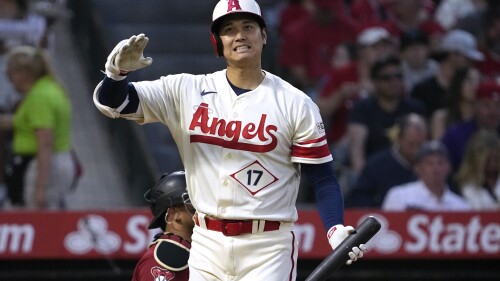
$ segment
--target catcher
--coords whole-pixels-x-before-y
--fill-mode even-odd
[[[134,271],[132,281],[165,281],[172,280],[187,281],[189,278],[188,261],[191,245],[191,237],[194,225],[193,216],[195,211],[192,206],[186,190],[186,181],[184,171],[177,171],[169,174],[163,174],[154,187],[148,190],[144,196],[146,200],[150,205],[153,217],[148,227],[150,229],[160,228],[162,232],[157,234],[145,253],[138,262]]]

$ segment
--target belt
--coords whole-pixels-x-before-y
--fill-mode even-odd
[[[225,220],[215,219],[204,216],[204,218],[206,229],[214,231],[222,232],[226,236],[236,236],[244,234],[263,232],[279,230],[280,228],[281,222],[277,221],[257,220]],[[195,225],[203,227],[205,226],[201,225],[198,216],[198,212],[194,216]]]

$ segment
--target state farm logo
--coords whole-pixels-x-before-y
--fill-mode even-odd
[[[373,216],[380,222],[381,226],[380,230],[375,235],[366,245],[369,251],[374,250],[382,254],[390,254],[398,251],[401,247],[403,240],[401,236],[396,232],[389,229],[389,225],[388,220],[384,217],[378,214],[374,214],[361,217],[358,222],[358,226],[365,219],[369,216]]]
[[[108,223],[105,218],[97,215],[87,215],[79,220],[77,224],[77,230],[68,234],[65,238],[64,243],[66,249],[70,252],[76,254],[85,254],[92,250],[102,254],[108,254],[117,251],[121,245],[121,237],[108,229]]]
[[[126,254],[126,255],[142,253],[148,246],[160,229],[147,229],[151,217],[143,215],[134,215],[129,217],[125,225],[118,227],[114,226],[112,231],[108,225],[108,221],[105,216],[93,214],[89,214],[78,219],[76,226],[76,230],[67,234],[63,240],[64,246],[68,252],[78,255],[89,255],[94,251],[101,254]]]
[[[449,222],[445,221],[445,217],[441,215],[434,216],[427,214],[416,214],[408,218],[405,226],[406,234],[403,230],[398,233],[390,229],[388,221],[385,217],[378,214],[368,214],[373,216],[380,221],[382,226],[380,231],[367,243],[367,247],[381,254],[390,254],[401,250],[408,254],[421,254],[425,253],[438,254],[473,254],[480,253],[498,255],[500,252],[500,224],[495,222],[483,224],[480,215],[472,216],[468,221],[460,222],[453,221]],[[366,218],[366,216],[359,219],[358,224]]]

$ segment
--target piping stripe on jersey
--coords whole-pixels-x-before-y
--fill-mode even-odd
[[[307,141],[298,143],[298,145],[305,145],[314,143],[318,143],[323,141],[326,140],[326,136],[324,136],[320,138]]]
[[[295,248],[295,234],[292,230],[291,235],[292,233],[292,245],[291,258],[291,262],[292,264],[290,273],[289,278],[290,281],[294,281],[293,274],[295,266],[294,255],[296,249]]]
[[[327,144],[323,144],[323,145],[315,147],[305,147],[294,145],[292,147],[292,157],[307,158],[321,158],[328,157],[331,153]]]

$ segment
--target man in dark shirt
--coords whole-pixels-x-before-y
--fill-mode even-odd
[[[350,163],[355,176],[359,174],[364,166],[366,158],[375,152],[390,146],[390,141],[387,135],[387,130],[394,125],[398,118],[406,114],[413,112],[423,114],[425,109],[423,105],[417,100],[410,97],[405,97],[403,79],[400,61],[398,58],[390,56],[377,60],[372,66],[370,75],[374,85],[375,90],[370,97],[359,101],[353,106],[349,116],[348,135],[350,142]]]
[[[410,113],[399,119],[396,124],[391,130],[391,138],[394,142],[391,146],[373,154],[367,161],[356,184],[347,198],[351,207],[376,208],[380,208],[386,193],[391,187],[415,180],[416,176],[413,170],[413,165],[418,149],[428,139],[428,130],[425,119],[421,115],[414,113]]]

